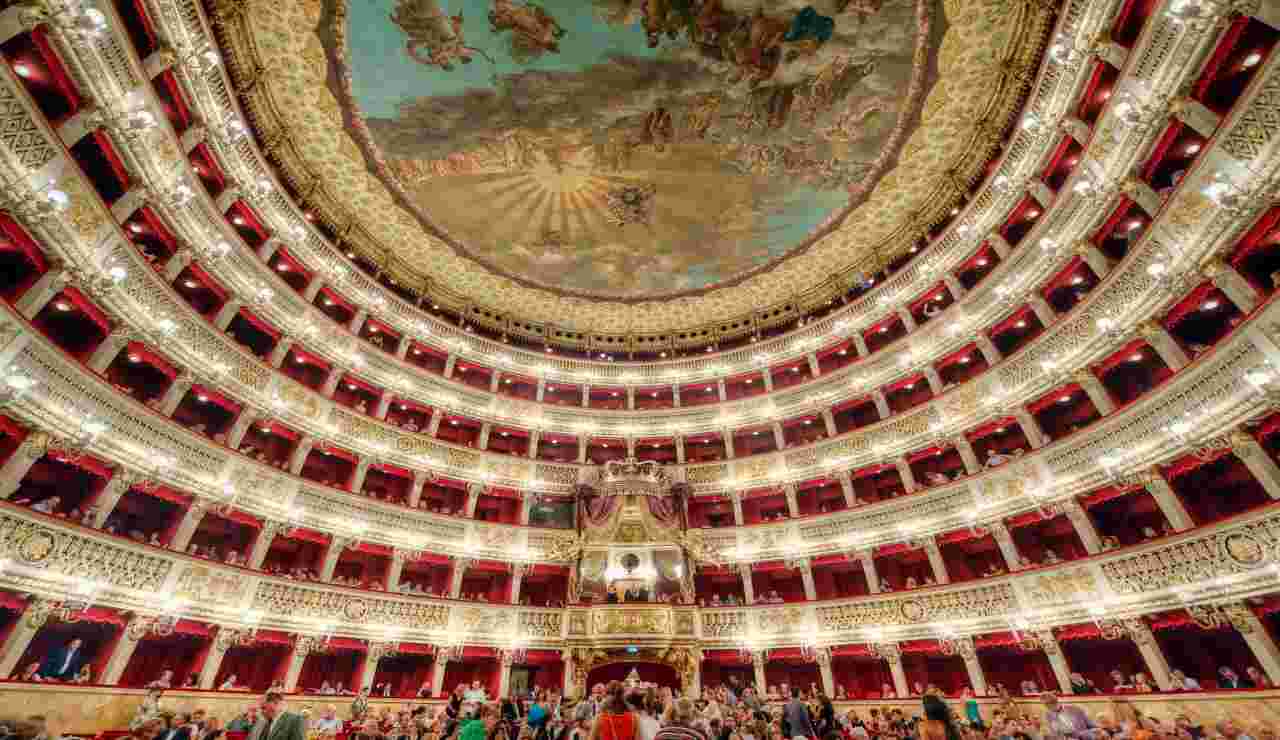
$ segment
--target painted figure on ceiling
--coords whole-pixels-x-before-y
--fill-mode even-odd
[[[518,60],[529,61],[546,52],[560,52],[558,40],[566,35],[567,31],[546,11],[542,7],[531,4],[519,4],[509,0],[494,0],[488,16],[493,32],[512,31],[511,41],[513,54]]]
[[[436,0],[399,0],[390,18],[406,35],[405,52],[417,62],[429,66],[437,66],[445,70],[451,70],[455,61],[465,64],[472,62],[473,50],[465,45],[462,31],[463,15],[447,16]]]

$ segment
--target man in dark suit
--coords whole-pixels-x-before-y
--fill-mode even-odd
[[[284,711],[284,698],[279,692],[268,692],[263,699],[261,707],[261,717],[249,734],[246,740],[306,740],[305,721],[301,715]]]
[[[64,646],[54,650],[42,661],[38,674],[43,678],[64,681],[68,681],[74,678],[85,660],[82,648],[82,639],[74,638]]]
[[[162,731],[156,736],[154,740],[193,740],[193,730],[190,715],[185,713],[178,713],[172,719],[169,728]]]

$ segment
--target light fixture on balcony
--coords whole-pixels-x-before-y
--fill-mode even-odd
[[[0,387],[0,409],[6,408],[20,401],[37,385],[37,381],[25,374],[16,366],[11,366]]]
[[[41,186],[34,186],[23,178],[19,178],[0,183],[0,209],[8,211],[26,220],[39,222],[55,218],[69,208],[69,197],[64,191],[55,188],[52,180]]]

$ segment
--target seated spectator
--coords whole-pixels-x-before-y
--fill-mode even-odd
[[[1241,678],[1234,670],[1227,666],[1221,666],[1218,671],[1219,678],[1218,683],[1219,688],[1230,689],[1256,688],[1256,685],[1250,680],[1246,678]]]
[[[173,671],[167,669],[162,672],[158,678],[147,684],[143,688],[152,689],[167,689],[172,687]]]
[[[65,681],[70,680],[79,672],[80,668],[87,660],[83,654],[83,641],[78,638],[72,638],[64,647],[55,649],[49,653],[41,663],[39,674],[43,679],[49,679]]]
[[[1113,685],[1112,687],[1114,691],[1133,690],[1134,686],[1133,682],[1129,679],[1118,669],[1113,669],[1109,675]]]
[[[1074,672],[1070,674],[1070,683],[1073,694],[1086,694],[1095,693],[1096,689],[1092,681],[1084,677],[1082,674]]]
[[[1171,673],[1171,681],[1173,690],[1178,691],[1186,690],[1189,691],[1197,691],[1201,690],[1201,686],[1196,679],[1186,676],[1182,670],[1178,669],[1173,669]]]

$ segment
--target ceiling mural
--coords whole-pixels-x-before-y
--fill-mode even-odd
[[[456,250],[515,281],[568,294],[607,298],[650,298],[708,289],[759,272],[820,237],[863,199],[895,161],[934,77],[931,53],[946,29],[937,0],[617,0],[360,0],[327,14],[331,32],[320,34],[336,73],[328,81],[344,108],[344,121],[374,171],[424,227]]]

